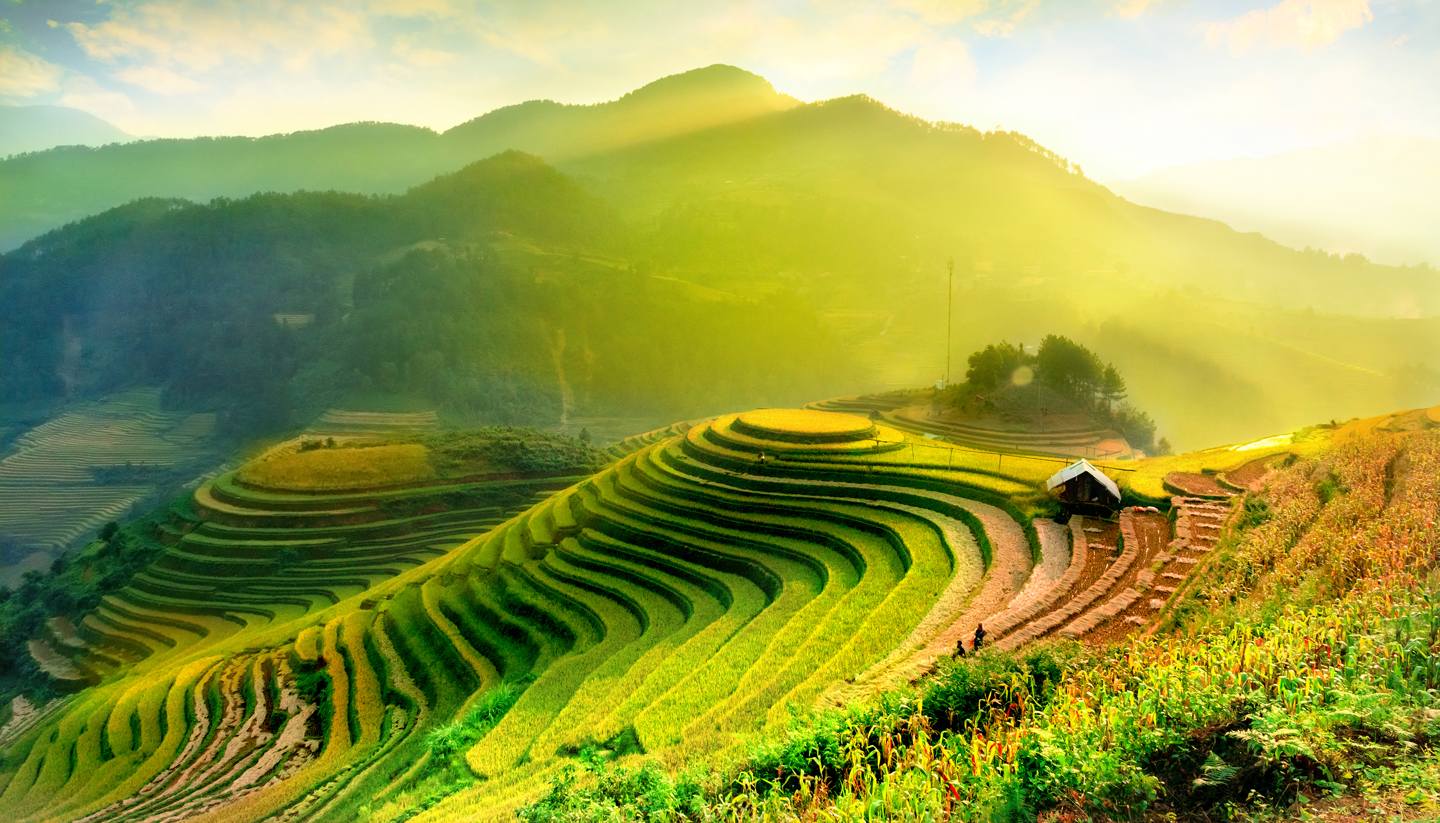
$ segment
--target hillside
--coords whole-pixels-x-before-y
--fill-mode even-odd
[[[0,259],[0,302],[10,308],[0,339],[9,367],[0,376],[0,401],[82,397],[130,385],[163,386],[170,405],[218,411],[222,430],[235,434],[268,434],[306,423],[325,409],[371,395],[420,397],[455,421],[550,424],[577,410],[612,414],[634,409],[689,416],[748,392],[780,400],[818,393],[842,355],[812,311],[791,301],[783,327],[756,324],[757,296],[709,291],[656,274],[627,260],[628,237],[611,208],[536,158],[508,152],[395,196],[380,198],[334,193],[270,194],[200,206],[174,201],[141,200],[38,239]],[[784,351],[804,356],[761,375],[747,365]]]
[[[475,267],[474,252],[441,240],[464,227],[467,209],[490,230],[513,233],[525,242],[488,237],[488,258],[517,277],[534,270],[557,297],[592,283],[604,295],[578,299],[611,315],[676,326],[658,346],[738,372],[737,362],[681,333],[673,301],[736,303],[738,315],[773,316],[777,322],[696,319],[741,333],[704,339],[749,341],[757,328],[772,341],[829,338],[831,348],[810,347],[809,383],[782,397],[728,391],[697,379],[704,363],[666,366],[673,393],[656,390],[632,405],[655,413],[659,397],[694,399],[670,415],[690,416],[745,402],[794,402],[807,397],[932,383],[943,369],[945,261],[956,262],[954,355],[1003,336],[1032,341],[1056,330],[1114,355],[1161,432],[1180,448],[1236,438],[1259,428],[1285,430],[1323,416],[1353,416],[1427,402],[1440,387],[1440,292],[1433,269],[1376,266],[1361,259],[1297,252],[1213,222],[1143,208],[1122,200],[1024,136],[925,123],[858,97],[800,105],[741,70],[713,67],[660,81],[612,103],[580,107],[540,102],[499,110],[438,136],[406,127],[359,124],[313,133],[248,140],[155,141],[94,151],[45,153],[0,167],[0,186],[40,186],[53,206],[57,192],[87,192],[68,216],[144,193],[194,196],[302,187],[415,192],[385,202],[336,194],[274,195],[179,210],[161,201],[133,204],[63,230],[0,262],[6,272],[36,268],[26,257],[82,242],[85,258],[50,280],[19,274],[39,322],[5,344],[31,368],[0,374],[1,392],[54,392],[58,306],[77,304],[121,326],[121,292],[76,289],[82,266],[103,272],[96,284],[138,275],[212,306],[187,306],[183,318],[226,316],[177,352],[155,339],[137,367],[103,342],[89,348],[96,375],[143,375],[189,406],[228,401],[245,386],[272,411],[254,426],[274,426],[336,402],[326,395],[346,346],[321,333],[290,335],[323,342],[321,349],[282,340],[261,317],[315,315],[318,330],[346,317],[368,270],[407,247],[441,252],[394,265]],[[464,418],[539,422],[566,416],[552,351],[562,345],[554,318],[502,335],[503,365],[471,363],[473,322],[387,326],[378,332],[403,354],[365,353],[366,386],[381,394],[438,395],[427,402],[469,410]],[[494,182],[452,176],[421,186],[436,170],[459,168],[482,153],[521,142],[555,160],[573,196],[554,188],[500,219],[484,208],[513,194]],[[595,313],[584,329],[564,328],[563,376],[593,371],[592,407],[603,407],[627,379],[607,353],[626,344]],[[205,264],[218,287],[200,296],[156,258],[173,246]],[[258,350],[288,374],[313,373],[288,400],[268,394],[249,354]],[[383,323],[419,309],[420,294],[387,292],[386,304],[356,314]],[[308,220],[327,226],[318,242],[275,252],[273,232],[308,236]],[[285,291],[252,288],[252,252]],[[0,208],[27,209],[28,196],[17,190]],[[466,147],[453,153],[425,148],[445,141]],[[253,248],[215,241],[234,232]],[[477,388],[458,392],[438,372]],[[238,350],[229,337],[248,330]],[[621,314],[611,300],[632,301]]]
[[[398,486],[320,492],[256,485],[278,475],[263,462],[209,484],[192,501],[148,522],[160,554],[118,595],[43,628],[27,649],[35,664],[80,693],[48,702],[16,701],[1,733],[0,808],[15,819],[312,819],[441,820],[501,816],[528,803],[564,816],[613,802],[632,804],[760,804],[777,812],[839,773],[838,729],[893,721],[897,756],[909,757],[923,723],[941,724],[955,736],[931,744],[938,769],[961,751],[975,770],[942,801],[984,808],[1023,757],[1034,779],[1008,795],[1021,807],[1104,810],[1154,802],[1156,780],[1186,781],[1183,762],[1168,771],[1151,759],[1171,738],[1099,731],[1144,716],[1101,671],[1132,679],[1152,674],[1190,678],[1162,706],[1177,730],[1222,723],[1244,683],[1221,672],[1249,671],[1278,705],[1307,684],[1288,674],[1316,617],[1265,621],[1264,598],[1303,578],[1296,605],[1340,609],[1347,629],[1368,639],[1379,628],[1344,610],[1383,574],[1397,600],[1379,619],[1407,616],[1403,591],[1434,561],[1438,416],[1433,408],[1170,458],[1110,465],[1131,500],[1170,508],[1127,507],[1113,520],[1076,516],[1061,526],[1041,486],[1057,461],[953,449],[852,412],[769,409],[730,415],[631,441],[612,465],[499,522],[432,515],[425,500],[449,481],[412,474]],[[1240,658],[1199,641],[1168,647],[1143,639],[1124,668],[1097,669],[1114,639],[1203,621],[1216,609],[1234,609],[1277,645]],[[1356,653],[1399,666],[1399,679],[1344,674],[1359,699],[1392,700],[1392,735],[1410,735],[1408,678],[1426,676],[1415,653],[1363,644]],[[866,709],[870,696],[936,668],[922,721],[907,702]],[[1051,667],[1009,687],[1026,702],[992,716],[983,697],[1010,664]],[[661,769],[751,769],[784,779],[773,794],[740,772],[676,790]],[[1059,754],[1032,748],[1046,735],[1068,735],[1057,753],[1091,746],[1123,771],[1068,769]],[[1357,527],[1387,536],[1370,567],[1324,549]],[[972,664],[948,659],[980,621],[988,628],[987,648]],[[573,764],[603,773],[649,762],[649,777],[576,782]],[[871,789],[843,780],[825,787],[823,804],[863,803]],[[462,509],[479,512],[502,485],[482,477]],[[882,782],[902,761],[858,761]],[[877,411],[890,401],[861,399],[829,407]],[[1061,644],[1031,648],[1045,638],[1080,638],[1093,652]],[[808,713],[810,706],[849,704],[861,714]],[[782,749],[757,747],[755,734],[782,735]],[[1282,753],[1277,780],[1306,760]],[[1276,539],[1298,547],[1287,559],[1268,552]],[[1314,662],[1339,676],[1338,650]],[[353,464],[343,446],[317,451]],[[1009,742],[973,750],[981,735]],[[214,591],[218,567],[232,584]]]
[[[132,137],[106,121],[81,110],[57,106],[22,106],[0,105],[0,158],[31,152],[39,152],[59,146],[101,146],[131,141]],[[9,242],[0,241],[0,247],[8,247]]]

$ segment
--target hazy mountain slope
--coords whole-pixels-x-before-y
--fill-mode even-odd
[[[582,106],[536,101],[500,109],[439,134],[424,128],[384,123],[356,123],[313,131],[257,138],[229,137],[145,141],[96,149],[66,148],[0,161],[0,249],[10,249],[52,227],[143,197],[179,197],[204,201],[217,196],[241,196],[262,191],[337,190],[364,193],[393,193],[502,151],[515,148],[550,159],[569,157],[632,142],[641,142],[780,109],[795,104],[760,78],[732,67],[717,66],[663,79],[610,103]]]
[[[1118,271],[1142,285],[1206,290],[1235,299],[1360,314],[1434,314],[1440,311],[1440,281],[1433,272],[1374,266],[1291,250],[1260,237],[1235,232],[1218,223],[1136,206],[1071,170],[1067,163],[1020,135],[935,126],[887,109],[869,98],[853,97],[809,105],[659,143],[641,145],[567,164],[635,217],[651,220],[662,253],[673,262],[725,271],[786,269],[801,266],[847,269],[865,276],[894,266],[897,259],[926,260],[933,267],[954,256],[960,267],[1038,273],[1053,281],[1074,280],[1095,269]]]
[[[649,408],[688,416],[751,396],[782,401],[797,394],[815,396],[832,384],[840,351],[809,307],[789,302],[782,327],[759,324],[753,298],[702,291],[686,283],[653,276],[615,255],[628,245],[625,229],[605,204],[535,157],[508,152],[390,198],[333,193],[269,194],[201,206],[170,200],[142,200],[52,232],[0,258],[0,305],[7,309],[0,331],[0,401],[89,396],[130,385],[165,385],[172,406],[221,410],[222,425],[238,432],[267,433],[306,420],[326,406],[357,395],[415,396],[459,420],[555,422],[574,406],[603,415]],[[275,315],[306,318],[302,328],[287,327]]]
[[[1382,408],[1427,402],[1440,388],[1435,351],[1440,350],[1440,325],[1433,321],[1401,322],[1390,317],[1440,314],[1440,280],[1432,269],[1383,267],[1359,259],[1293,251],[1257,235],[1239,234],[1222,224],[1137,206],[1109,192],[1022,136],[935,126],[901,115],[865,98],[844,98],[572,162],[567,166],[610,197],[641,229],[640,247],[648,257],[702,283],[760,292],[778,282],[795,289],[863,343],[861,350],[890,386],[932,383],[943,370],[947,257],[957,262],[955,358],[997,338],[1034,341],[1062,329],[1116,357],[1134,360],[1132,394],[1174,441],[1188,445],[1243,436],[1257,427],[1290,428],[1321,416],[1374,413]],[[1224,402],[1207,405],[1188,387],[1226,387]]]
[[[1440,140],[1417,138],[1373,138],[1259,158],[1246,158],[1173,167],[1114,184],[1117,191],[1137,201],[1172,211],[1221,219],[1240,230],[1257,231],[1294,247],[1314,247],[1342,253],[1357,252],[1382,262],[1440,264],[1440,203],[1433,194],[1440,186]]]
[[[131,136],[109,123],[82,110],[56,106],[20,106],[0,105],[0,158],[20,153],[41,151],[58,146],[75,145],[98,146],[132,140]]]
[[[401,201],[313,197],[183,210],[190,217],[166,219],[163,237],[111,247],[97,236],[76,264],[44,275],[77,284],[94,268],[98,284],[123,282],[129,268],[176,270],[160,250],[182,247],[185,262],[215,258],[209,316],[218,316],[226,294],[263,330],[272,312],[314,312],[321,328],[352,311],[361,274],[397,260],[418,243],[451,261],[410,261],[444,293],[474,268],[507,271],[527,300],[543,292],[554,305],[528,304],[523,316],[576,318],[570,289],[592,289],[593,326],[520,325],[514,340],[527,340],[478,378],[465,351],[473,324],[432,323],[388,308],[368,314],[399,325],[370,335],[395,341],[403,356],[368,351],[363,387],[420,393],[477,413],[558,413],[551,386],[582,374],[577,402],[612,403],[632,392],[656,399],[675,386],[675,415],[706,410],[700,400],[750,406],[732,362],[714,385],[695,382],[693,364],[741,344],[759,358],[781,339],[843,340],[814,370],[785,359],[819,396],[933,382],[944,370],[946,259],[956,261],[955,359],[999,337],[1031,342],[1061,332],[1133,364],[1132,397],[1179,447],[1242,437],[1259,426],[1287,429],[1311,420],[1428,403],[1440,389],[1440,304],[1440,282],[1429,268],[1399,268],[1293,249],[1212,221],[1167,213],[1123,200],[1022,135],[929,124],[859,96],[800,106],[745,72],[716,66],[660,81],[613,103],[581,108],[538,102],[501,110],[440,136],[407,127],[361,125],[255,141],[194,141],[136,144],[162,162],[181,156],[197,168],[227,151],[235,155],[215,171],[193,171],[198,186],[282,179],[323,189],[356,168],[390,188],[464,150],[408,151],[406,147],[529,143],[561,158],[568,187],[537,198],[492,179],[474,188],[465,174],[422,186]],[[76,287],[63,299],[34,287],[15,299],[42,329],[7,341],[11,361],[50,364],[0,378],[13,396],[53,387],[56,334],[69,299],[91,310],[109,304]],[[675,357],[660,359],[651,340],[634,352],[673,371],[651,382],[596,352],[627,350],[622,327],[652,330],[655,289],[685,300],[713,336],[680,335]],[[218,369],[169,373],[104,367],[105,345],[87,354],[95,386],[136,373],[184,386],[216,386]],[[255,263],[236,253],[230,236],[248,209],[262,213],[283,203],[290,238],[272,249],[271,227],[243,236]],[[336,354],[296,349],[294,367],[316,377],[295,389],[304,401],[334,389]],[[52,262],[76,238],[101,231],[125,236],[123,212],[37,245]],[[195,363],[241,351],[209,332],[194,339],[204,351],[145,362]],[[481,253],[457,241],[464,214],[486,226]],[[1216,407],[1198,405],[1191,374],[1214,376]],[[244,288],[256,272],[289,278],[278,293]],[[727,319],[704,320],[703,300],[738,309]],[[316,244],[300,241],[311,221],[335,228]],[[381,130],[391,142],[383,160],[369,157]],[[244,375],[254,369],[238,354],[223,370]],[[754,376],[752,387],[781,385],[769,373]],[[78,170],[66,190],[91,191]],[[507,387],[479,401],[486,380]],[[512,208],[505,220],[490,219],[500,202]],[[597,208],[577,213],[570,206],[597,198]],[[620,298],[642,301],[609,316]],[[135,182],[121,175],[112,196]],[[1142,350],[1118,352],[1122,340]],[[431,313],[454,308],[436,300]]]

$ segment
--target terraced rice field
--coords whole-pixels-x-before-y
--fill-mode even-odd
[[[1132,508],[1115,523],[1035,520],[999,488],[1033,499],[1036,481],[958,467],[868,414],[762,410],[637,437],[610,468],[553,493],[531,486],[511,490],[539,503],[518,510],[490,502],[429,512],[422,504],[397,517],[392,492],[302,493],[248,487],[227,474],[202,487],[161,536],[167,554],[129,588],[74,625],[52,620],[37,655],[94,683],[9,744],[0,777],[0,809],[14,819],[163,820],[311,819],[468,820],[501,816],[537,796],[578,747],[628,736],[667,765],[726,758],[752,734],[785,724],[789,711],[913,678],[984,622],[1001,645],[1056,634],[1107,639],[1140,626],[1197,536],[1209,534],[1210,503],[1196,503],[1185,550],[1170,540],[1165,516]],[[426,735],[501,687],[519,693],[511,708],[462,755],[474,783],[431,807],[421,777],[433,753]],[[467,490],[426,486],[450,501]]]
[[[192,471],[198,474],[213,458],[208,446],[215,415],[170,413],[160,410],[158,390],[135,390],[78,407],[20,435],[0,462],[0,536],[16,543],[40,564],[92,534],[108,521],[119,519],[137,504],[157,493],[156,481],[141,473],[114,483],[98,482],[94,470],[127,466],[152,471],[155,476]],[[6,570],[13,578],[25,569],[19,565]]]
[[[105,598],[98,608],[74,622],[51,621],[44,634],[32,641],[32,657],[57,680],[95,683],[116,670],[143,661],[146,669],[244,632],[252,632],[336,604],[445,553],[574,480],[562,477],[420,484],[368,492],[314,492],[264,488],[241,481],[245,469],[218,476],[199,487],[187,505],[174,508],[153,539],[163,546],[158,559],[135,577],[127,588]]]
[[[432,410],[413,412],[385,412],[332,408],[323,413],[307,430],[310,434],[318,436],[331,435],[379,435],[434,430],[440,425],[437,413]]]
[[[932,418],[927,406],[919,405],[888,410],[883,414],[886,421],[904,430],[939,435],[949,442],[977,449],[1098,459],[1116,459],[1132,457],[1133,451],[1119,432],[1086,424],[1064,425],[1037,430],[1023,427],[1010,427],[976,421],[951,421]]]

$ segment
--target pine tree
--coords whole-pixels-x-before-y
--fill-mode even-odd
[[[1106,404],[1107,413],[1114,405],[1127,397],[1127,387],[1125,381],[1113,364],[1107,364],[1102,375],[1100,393]]]

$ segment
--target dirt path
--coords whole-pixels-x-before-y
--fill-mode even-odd
[[[1258,491],[1264,480],[1272,472],[1272,467],[1290,455],[1288,454],[1270,455],[1252,460],[1232,470],[1221,473],[1220,479],[1231,486],[1248,491]]]
[[[1213,477],[1206,474],[1186,472],[1170,472],[1164,479],[1164,484],[1169,488],[1181,494],[1200,497],[1215,498],[1227,498],[1234,495],[1235,491],[1222,485]]]

